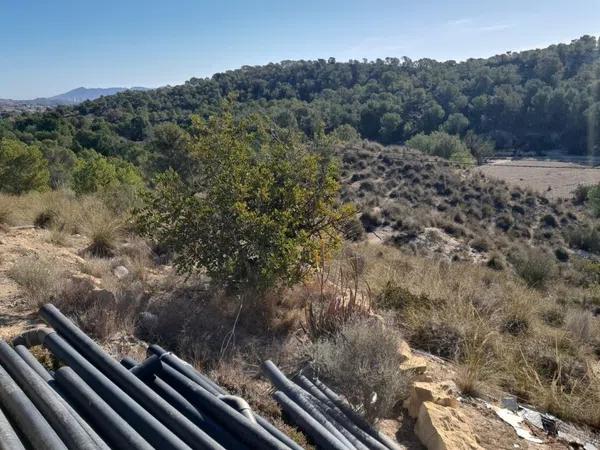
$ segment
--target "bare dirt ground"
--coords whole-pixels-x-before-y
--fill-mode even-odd
[[[496,160],[476,169],[491,177],[504,180],[511,184],[530,188],[536,191],[545,193],[549,198],[567,198],[571,196],[574,189],[579,185],[590,185],[600,183],[600,169],[574,163],[555,160],[528,159],[506,159]]]

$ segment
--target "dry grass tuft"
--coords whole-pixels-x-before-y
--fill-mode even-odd
[[[27,299],[32,307],[38,307],[45,303],[55,301],[61,289],[61,282],[62,272],[51,261],[41,258],[32,256],[28,256],[17,260],[9,270],[8,275],[12,278],[24,289]]]
[[[86,253],[94,257],[107,258],[114,257],[118,242],[121,237],[123,229],[122,222],[114,218],[109,214],[96,214],[89,215],[86,224],[86,233],[91,241],[89,245],[86,249]]]

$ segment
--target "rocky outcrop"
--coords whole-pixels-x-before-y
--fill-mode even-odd
[[[465,417],[458,409],[450,407],[443,406],[433,402],[427,401],[421,404],[419,409],[418,418],[415,428],[415,432],[420,441],[425,445],[428,450],[483,450],[474,437],[473,431]]]
[[[433,382],[431,378],[427,373],[427,359],[412,352],[408,344],[404,342],[397,348],[402,361],[401,366],[402,372],[409,372],[414,380],[410,388],[409,398],[403,403],[410,417],[416,418],[415,433],[423,445],[429,450],[478,450],[482,448],[476,440],[472,429],[463,413],[459,410],[458,389],[453,381]]]
[[[454,383],[450,381],[438,383],[430,382],[421,382],[417,381],[412,384],[409,398],[406,400],[404,405],[408,411],[408,414],[415,419],[419,416],[421,405],[425,402],[431,402],[445,407],[456,408],[460,405],[456,397],[456,387]]]

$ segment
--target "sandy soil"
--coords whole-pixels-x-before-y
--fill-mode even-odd
[[[520,159],[516,160],[505,159],[496,160],[476,169],[492,177],[505,180],[511,184],[530,188],[543,193],[552,198],[567,198],[571,196],[573,190],[579,185],[588,185],[600,183],[600,169],[569,162],[531,159]]]

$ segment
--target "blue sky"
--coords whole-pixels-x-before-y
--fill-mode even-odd
[[[507,51],[542,47],[553,43],[567,42],[584,34],[600,35],[600,0],[519,0],[487,1],[319,0],[288,1],[284,0],[223,0],[219,1],[185,0],[105,0],[93,2],[89,0],[0,0],[0,98],[22,99],[54,95],[76,87],[143,86],[151,87],[179,84],[193,76],[201,77],[229,69],[290,59],[310,59],[334,57],[341,61],[388,56],[461,60],[470,57],[483,57]]]

